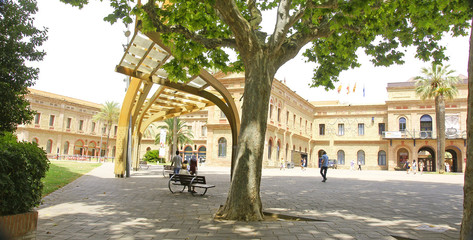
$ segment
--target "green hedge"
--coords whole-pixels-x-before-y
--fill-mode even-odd
[[[165,158],[160,158],[159,155],[159,150],[151,150],[147,152],[146,153],[144,156],[143,161],[152,162],[156,162],[163,163],[165,162]]]
[[[43,184],[41,180],[45,175],[49,168],[49,161],[44,150],[40,149],[36,143],[22,142],[17,142],[15,135],[4,132],[0,134],[0,215],[8,215],[29,212],[41,202]]]

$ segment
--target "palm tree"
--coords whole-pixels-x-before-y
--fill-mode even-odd
[[[176,134],[177,134],[176,139],[177,137],[177,145],[181,145],[189,143],[191,144],[193,143],[192,138],[194,138],[192,131],[188,128],[185,121],[181,121],[180,119],[176,117],[176,118],[172,118],[164,120],[164,121],[166,125],[160,126],[157,128],[161,129],[165,129],[166,131],[166,138],[165,142],[169,147],[170,145],[169,152],[169,156],[173,156],[172,155],[172,147],[173,137],[172,135],[174,126],[174,119],[176,119],[177,123]],[[159,144],[160,142],[160,135],[161,134],[157,133],[155,139],[155,144]],[[171,159],[170,157],[168,158]]]
[[[116,102],[110,102],[106,101],[102,108],[100,112],[93,116],[93,120],[96,121],[102,121],[106,123],[107,125],[108,131],[106,145],[106,150],[105,157],[108,157],[108,149],[109,139],[111,128],[113,123],[117,123],[119,118],[120,110],[119,104]],[[100,143],[100,146],[102,146],[102,143]]]
[[[452,100],[458,91],[455,85],[459,80],[459,78],[451,75],[455,71],[447,69],[451,66],[448,65],[444,67],[433,62],[430,69],[422,68],[423,77],[419,76],[416,77],[416,94],[420,96],[422,100],[430,99],[434,98],[435,102],[437,140],[437,155],[436,168],[439,173],[443,173],[444,171],[443,164],[444,166],[445,144],[445,100],[447,99]]]

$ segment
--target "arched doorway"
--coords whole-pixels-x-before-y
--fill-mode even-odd
[[[199,146],[198,153],[198,158],[200,163],[205,162],[206,158],[206,148],[205,146],[201,146],[200,148]]]
[[[419,149],[418,154],[418,162],[423,161],[424,163],[424,171],[436,171],[435,154],[434,150],[432,148],[428,147],[423,147]]]
[[[458,160],[460,159],[461,160],[462,158],[460,150],[456,147],[454,146],[450,146],[446,148],[445,153],[445,161],[449,163],[451,172],[462,172],[462,162]]]
[[[83,153],[84,146],[84,142],[81,140],[77,140],[74,145],[74,153],[72,154],[77,155],[82,155]]]
[[[190,161],[190,159],[192,155],[192,147],[190,146],[186,146],[184,150],[184,159],[188,161]]]
[[[403,148],[402,148],[398,150],[397,155],[397,167],[399,168],[403,168],[406,162],[409,158],[409,153],[407,149]]]

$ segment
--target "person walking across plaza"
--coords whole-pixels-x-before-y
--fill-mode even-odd
[[[421,176],[423,173],[424,168],[424,164],[423,160],[420,160],[419,162],[420,172]]]
[[[412,163],[411,171],[415,174],[413,175],[415,175],[417,171],[417,164],[415,158]]]
[[[179,174],[180,170],[182,166],[182,159],[180,155],[179,156],[179,152],[177,149],[176,154],[172,159],[171,166],[175,165],[174,166],[174,174]]]
[[[351,160],[350,166],[350,170],[353,171],[354,171],[354,163],[355,165],[354,160]]]
[[[327,178],[326,176],[328,167],[328,160],[329,160],[327,155],[325,151],[322,156],[322,163],[320,173],[323,178],[322,182],[326,182]]]
[[[362,170],[361,164],[361,160],[358,160],[358,170],[362,171],[360,170]]]

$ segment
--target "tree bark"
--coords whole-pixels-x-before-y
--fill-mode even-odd
[[[266,132],[270,93],[275,70],[271,68],[269,57],[261,56],[253,56],[250,61],[245,63],[245,83],[241,127],[238,140],[237,155],[231,185],[225,205],[217,213],[216,218],[231,220],[248,221],[259,221],[264,219],[260,194],[260,186],[265,136]]]
[[[445,172],[444,159],[445,161],[445,100],[443,96],[436,96],[435,99],[436,115],[436,119],[437,141],[437,171],[442,174]]]
[[[469,239],[473,239],[473,190],[473,147],[473,20],[472,23],[470,34],[469,62],[468,63],[468,99],[467,122],[467,160],[465,172],[464,183],[464,192],[463,213],[463,217],[462,221],[460,239],[465,240]]]

